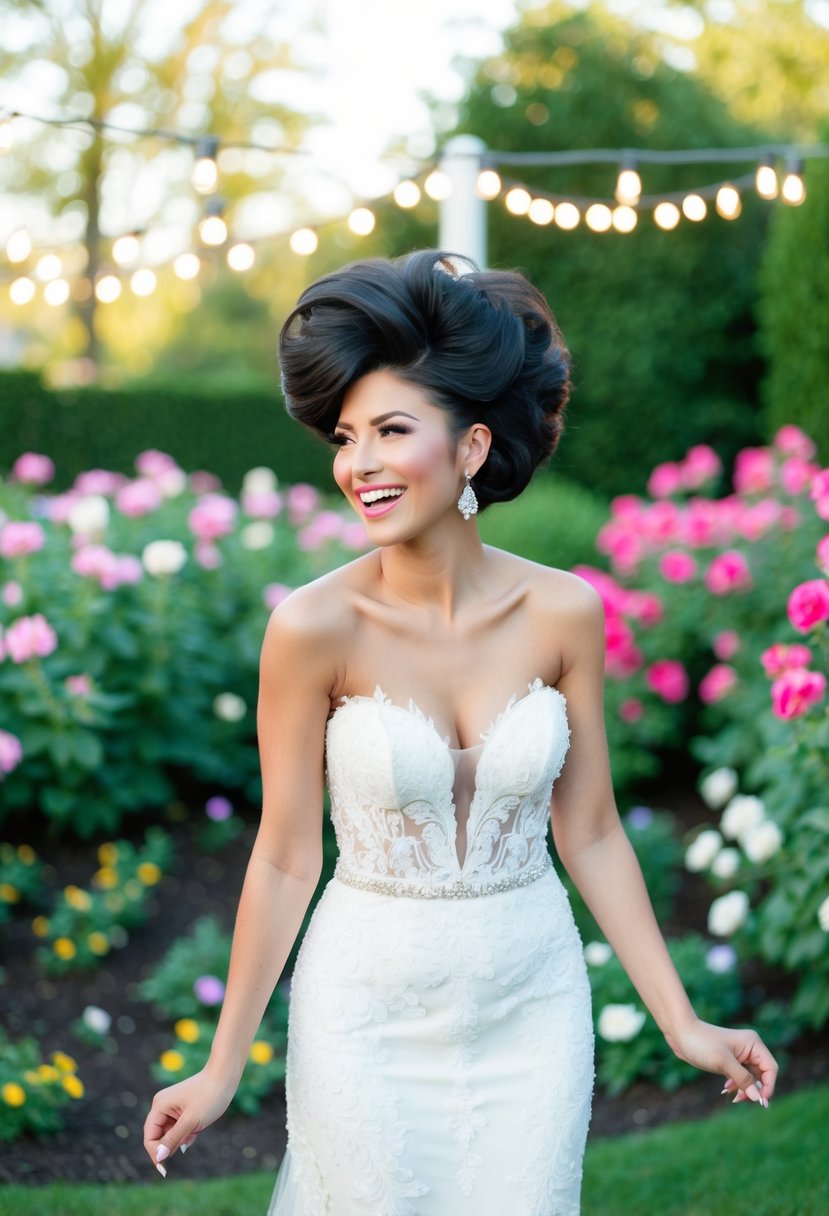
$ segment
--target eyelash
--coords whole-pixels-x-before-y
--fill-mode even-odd
[[[378,427],[378,433],[382,436],[390,434],[407,434],[411,433],[411,428],[402,424],[397,423],[385,423]],[[328,441],[332,446],[343,447],[350,441],[348,436],[344,434],[334,432],[327,437]]]

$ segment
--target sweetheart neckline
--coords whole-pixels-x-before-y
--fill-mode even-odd
[[[566,696],[556,687],[545,683],[540,677],[536,677],[528,686],[528,692],[519,697],[517,693],[512,694],[503,710],[499,713],[486,730],[480,733],[481,743],[464,748],[454,748],[449,745],[449,736],[441,735],[432,717],[424,713],[412,698],[409,698],[409,707],[393,702],[383,691],[380,685],[376,683],[374,695],[343,695],[340,699],[342,703],[333,710],[326,724],[326,734],[338,712],[352,702],[366,702],[381,705],[415,717],[424,722],[449,753],[465,753],[484,748],[504,720],[516,707],[525,703],[536,693],[542,691],[552,692],[559,698],[567,721]]]

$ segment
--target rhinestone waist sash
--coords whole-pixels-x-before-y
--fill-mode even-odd
[[[417,898],[471,898],[526,885],[538,879],[553,868],[552,858],[547,854],[544,861],[516,873],[495,879],[476,882],[460,877],[451,883],[435,884],[422,884],[413,880],[391,878],[384,876],[362,875],[349,869],[338,859],[333,874],[339,881],[357,888],[397,896]]]

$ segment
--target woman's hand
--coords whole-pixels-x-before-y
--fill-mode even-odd
[[[219,1080],[212,1074],[203,1069],[191,1077],[159,1091],[154,1095],[151,1108],[144,1125],[144,1146],[152,1161],[165,1177],[167,1171],[160,1163],[182,1146],[187,1147],[194,1142],[198,1134],[214,1122],[227,1110],[236,1088]]]
[[[723,1093],[735,1093],[734,1103],[750,1100],[767,1107],[774,1091],[778,1068],[777,1061],[753,1029],[733,1029],[712,1025],[697,1019],[676,1033],[666,1035],[666,1039],[675,1054],[681,1059],[700,1069],[723,1075],[726,1079]]]

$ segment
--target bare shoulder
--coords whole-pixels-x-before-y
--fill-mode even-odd
[[[574,624],[581,622],[589,627],[604,616],[603,602],[596,588],[583,577],[570,571],[541,564],[508,552],[493,549],[491,551],[509,572],[509,576],[526,587],[534,607],[540,614],[560,620],[564,615]]]

